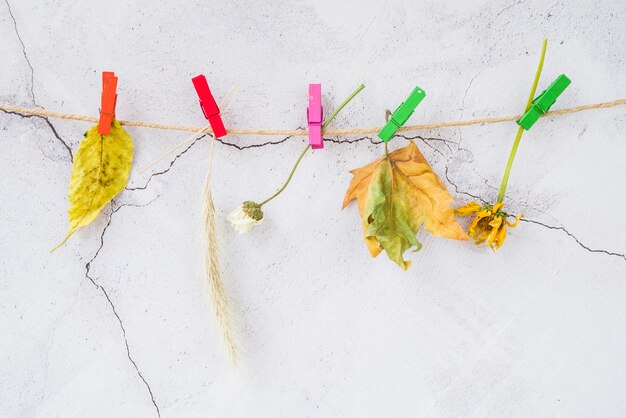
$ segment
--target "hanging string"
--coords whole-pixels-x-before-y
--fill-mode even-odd
[[[523,115],[519,114],[510,116],[481,118],[463,121],[444,122],[399,127],[398,132],[429,130],[448,127],[459,127],[483,124],[490,124],[515,121]],[[0,104],[0,110],[19,114],[88,122],[97,123],[98,118],[81,115],[54,112],[39,108],[29,108]],[[591,104],[551,111],[544,114],[543,117],[549,117],[570,114],[588,110],[609,108],[618,106],[626,105],[626,99],[619,99],[612,101]],[[181,125],[174,125],[135,121],[126,121],[120,120],[121,125],[164,130],[169,130],[193,132],[204,132],[211,133],[210,129]],[[229,129],[229,134],[242,136],[246,135],[267,136],[307,136],[307,131],[303,129],[291,130],[267,130],[245,129]],[[376,133],[383,127],[372,127],[370,128],[336,129],[327,130],[323,133],[328,136],[364,134],[371,134]]]

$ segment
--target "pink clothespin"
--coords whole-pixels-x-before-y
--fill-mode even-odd
[[[192,79],[193,84],[199,97],[200,105],[205,117],[209,122],[213,131],[215,138],[219,138],[225,136],[227,133],[222,120],[218,106],[209,88],[208,83],[204,75],[200,75],[193,78]]]
[[[322,134],[323,114],[323,110],[321,100],[321,84],[309,84],[309,102],[307,110],[307,115],[309,139],[310,146],[314,149],[320,149],[324,148],[324,143]]]

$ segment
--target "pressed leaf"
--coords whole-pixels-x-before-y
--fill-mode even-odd
[[[51,251],[53,251],[65,243],[70,236],[79,228],[87,225],[95,219],[106,204],[125,188],[131,167],[133,148],[132,139],[117,120],[115,120],[108,135],[99,134],[97,124],[88,130],[74,158],[68,198],[70,203],[68,212],[69,218],[69,230],[64,240]]]
[[[467,236],[455,219],[451,205],[453,199],[439,178],[434,172],[413,141],[405,147],[397,150],[361,168],[352,170],[353,178],[344,199],[343,208],[356,198],[364,233],[365,241],[372,257],[376,257],[384,248],[389,258],[405,270],[410,266],[410,262],[403,259],[403,255],[406,250],[413,248],[417,252],[421,247],[415,236],[422,224],[432,235],[461,240],[468,240]]]

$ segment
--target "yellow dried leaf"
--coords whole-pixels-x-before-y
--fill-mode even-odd
[[[366,243],[372,257],[376,257],[384,248],[389,258],[405,269],[410,266],[410,262],[403,260],[403,253],[414,246],[416,251],[422,247],[414,236],[422,225],[433,235],[467,241],[467,236],[455,219],[451,205],[453,199],[439,178],[434,172],[415,144],[411,141],[406,147],[399,149],[380,159],[359,169],[352,170],[353,178],[346,194],[343,204],[344,209],[353,199],[357,201]]]
[[[68,198],[71,204],[68,211],[69,219],[69,230],[64,240],[51,251],[53,251],[65,243],[70,236],[79,228],[87,225],[93,221],[107,203],[125,188],[132,164],[133,145],[131,137],[122,127],[118,120],[114,120],[109,135],[102,135],[98,133],[98,125],[94,126],[85,133],[85,138],[82,142],[74,158]]]

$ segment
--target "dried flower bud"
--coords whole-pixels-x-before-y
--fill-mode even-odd
[[[250,201],[245,201],[242,205],[238,207],[228,215],[227,219],[232,225],[235,230],[240,234],[246,233],[261,222],[263,218],[263,213],[261,209],[261,206],[254,202]]]

